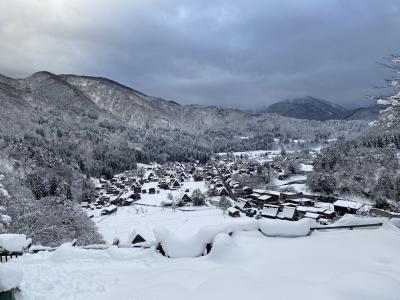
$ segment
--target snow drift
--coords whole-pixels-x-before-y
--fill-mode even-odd
[[[162,227],[160,227],[153,229],[157,244],[161,244],[164,251],[167,256],[172,258],[187,257],[194,257],[201,256],[205,251],[208,244],[212,244],[215,236],[220,233],[224,233],[228,234],[237,231],[249,231],[257,229],[257,223],[253,220],[246,221],[234,222],[216,225],[204,226],[198,230],[198,232],[192,236],[188,237],[181,237],[171,233],[170,231]]]
[[[340,219],[331,225],[336,226],[334,225],[343,226],[354,226],[358,225],[375,224],[381,223],[384,225],[389,222],[395,226],[395,227],[400,228],[400,218],[391,218],[391,219],[384,217],[365,217],[348,214],[346,214]]]
[[[72,260],[83,259],[100,259],[109,258],[109,256],[106,252],[102,251],[91,251],[75,247],[69,242],[67,242],[58,247],[57,250],[52,253],[51,254],[50,259],[54,262],[67,262]]]
[[[340,219],[331,225],[334,226],[352,226],[361,225],[372,224],[383,223],[388,218],[378,217],[363,217],[350,214],[346,214]]]
[[[260,231],[267,236],[272,237],[300,237],[307,236],[310,232],[311,226],[314,222],[310,219],[305,218],[298,221],[274,220],[266,220],[268,219],[259,220],[258,223]]]
[[[166,255],[171,258],[196,257],[203,255],[208,245],[213,245],[216,239],[220,243],[223,239],[219,234],[230,234],[241,231],[254,231],[259,230],[265,235],[271,237],[297,237],[306,236],[310,233],[310,229],[313,221],[309,219],[303,219],[299,221],[269,220],[249,220],[216,225],[204,226],[194,235],[187,237],[182,237],[172,233],[165,228],[159,227],[154,229],[154,234],[157,244],[160,244]]]
[[[2,291],[6,291],[19,286],[22,281],[22,276],[23,278],[22,272],[14,268],[10,267],[6,265],[2,265],[0,268],[0,292]]]

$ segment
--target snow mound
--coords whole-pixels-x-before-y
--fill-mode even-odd
[[[22,272],[6,265],[2,265],[0,268],[0,292],[2,291],[6,291],[19,286],[22,280],[23,275]]]
[[[342,218],[335,222],[332,226],[350,226],[361,225],[370,224],[383,223],[388,218],[376,217],[363,217],[357,216],[350,214],[345,214]]]
[[[393,219],[389,220],[385,220],[383,223],[382,228],[385,230],[396,231],[394,232],[400,233],[400,229],[397,225],[393,223]]]
[[[239,222],[234,222],[215,225],[203,226],[194,236],[184,237],[173,234],[166,228],[160,227],[154,229],[154,234],[157,243],[160,243],[166,255],[171,258],[192,257],[196,257],[200,256],[205,252],[207,245],[217,243],[217,247],[226,248],[228,243],[226,236],[232,233],[242,231],[254,231],[259,230],[266,235],[272,237],[300,237],[309,235],[311,226],[316,222],[310,219],[303,219],[299,221],[271,220],[247,220]],[[218,255],[218,249],[214,255]]]
[[[50,259],[54,262],[68,262],[72,260],[77,260],[98,259],[106,259],[110,257],[106,252],[99,250],[87,250],[75,247],[74,248],[70,242],[62,244],[55,252],[51,253]]]
[[[119,248],[116,246],[112,246],[106,250],[106,252],[112,259],[119,260],[128,260],[135,259],[136,256],[137,258],[137,249],[127,248]]]
[[[392,218],[391,217],[390,222],[396,226],[396,227],[400,228],[400,218]]]
[[[215,225],[203,226],[195,235],[188,237],[181,237],[171,233],[170,231],[164,228],[160,227],[153,229],[157,244],[160,243],[167,256],[172,258],[187,257],[197,257],[203,254],[208,244],[212,244],[214,237],[220,233],[224,233],[228,234],[237,231],[249,231],[257,229],[257,223],[253,220],[246,221],[227,223]]]
[[[298,221],[274,220],[270,220],[264,219],[258,221],[260,231],[264,234],[270,237],[301,237],[309,235],[311,227],[313,223],[312,220],[304,218]]]
[[[0,248],[2,248],[8,251],[9,252],[23,252],[24,248],[28,246],[31,241],[30,239],[26,239],[26,236],[23,234],[0,234]]]
[[[241,251],[239,247],[228,234],[224,233],[220,233],[215,236],[212,244],[212,248],[209,254],[210,259],[215,260],[219,262],[226,261],[234,261],[241,256],[239,252]]]
[[[257,222],[253,220],[238,220],[216,225],[210,225],[204,226],[199,230],[197,234],[198,238],[205,240],[207,243],[211,243],[216,235],[220,233],[224,233],[228,234],[239,231],[253,231],[257,230]]]
[[[153,229],[157,242],[160,243],[164,251],[167,256],[172,258],[191,257],[197,257],[202,255],[206,247],[207,243],[204,239],[199,239],[197,235],[190,237],[183,238],[172,234],[168,229],[159,227],[154,229]]]

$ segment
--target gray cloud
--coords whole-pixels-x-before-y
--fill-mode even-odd
[[[0,73],[15,77],[24,77],[38,70],[47,70],[57,73],[72,73],[108,77],[149,94],[175,100],[183,104],[194,103],[250,108],[269,104],[278,100],[298,96],[311,95],[347,105],[361,103],[371,91],[371,87],[380,83],[388,72],[376,63],[389,54],[400,51],[400,4],[398,0],[375,1],[355,0],[284,0],[254,1],[224,0],[197,0],[193,1],[173,0],[112,1],[102,0],[16,0],[12,1],[0,1]]]

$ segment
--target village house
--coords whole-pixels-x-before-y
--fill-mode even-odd
[[[101,211],[101,215],[109,215],[116,212],[118,208],[116,205],[111,205],[107,207],[106,207]]]
[[[218,189],[217,187],[217,192],[219,196],[229,196],[229,194],[225,187],[219,187]]]
[[[297,211],[295,207],[285,206],[282,209],[282,211],[278,213],[277,218],[280,219],[284,220],[288,220],[292,221],[297,219],[298,213],[297,215]]]
[[[338,200],[333,203],[334,209],[334,211],[340,215],[343,215],[347,213],[352,214],[354,214],[364,206],[364,204],[356,202],[343,200]]]
[[[229,216],[234,217],[240,217],[240,211],[237,209],[233,207],[229,207],[227,210]]]
[[[279,211],[279,206],[275,205],[265,205],[261,211],[261,215],[262,217],[275,219],[276,218]]]
[[[235,208],[236,208],[245,213],[250,209],[252,209],[252,205],[251,205],[250,201],[239,201],[241,202],[236,202],[235,204]]]
[[[180,188],[181,184],[178,182],[180,181],[174,180],[170,183],[170,189],[176,189]]]
[[[280,199],[280,192],[276,191],[267,190],[259,189],[253,189],[253,193],[255,193],[261,195],[266,195],[271,196],[270,202],[278,202]]]
[[[192,200],[186,193],[182,196],[181,200],[185,202],[185,203],[189,203],[193,201]]]
[[[307,218],[313,219],[317,221],[322,217],[320,214],[310,212],[306,212],[306,214],[302,217]]]
[[[282,201],[286,201],[290,199],[297,199],[302,197],[302,192],[280,192],[280,200]]]
[[[312,206],[314,205],[314,201],[310,200],[312,199],[302,198],[286,198],[286,202],[288,203],[292,203],[297,205],[306,206]]]

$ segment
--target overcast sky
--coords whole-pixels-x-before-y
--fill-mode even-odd
[[[56,73],[69,73],[107,77],[149,94],[176,101],[182,104],[194,103],[244,108],[254,108],[292,97],[310,95],[345,105],[368,104],[365,95],[371,93],[371,87],[381,84],[388,72],[377,63],[390,54],[400,52],[400,0],[256,0],[252,1],[234,0],[141,0],[0,0],[0,73],[13,77],[25,77],[38,70],[46,70]]]

